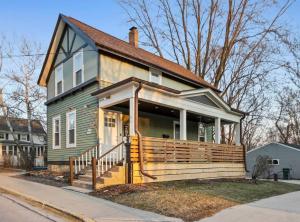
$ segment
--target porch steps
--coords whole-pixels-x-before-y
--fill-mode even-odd
[[[124,184],[125,182],[125,167],[123,166],[114,166],[108,171],[104,173],[101,177],[97,179],[96,189],[99,189],[107,186],[120,184]],[[73,180],[73,186],[88,189],[92,189],[92,171],[91,169],[87,169],[83,175],[79,175],[77,180]]]

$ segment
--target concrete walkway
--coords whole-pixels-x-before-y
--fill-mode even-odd
[[[239,221],[247,222],[251,222],[255,221],[260,222],[296,222],[300,221],[300,191],[277,196],[264,199],[258,201],[243,205],[239,205],[231,208],[226,209],[218,213],[211,217],[201,220],[201,222],[241,222]]]
[[[182,221],[178,219],[167,217],[157,214],[128,207],[121,205],[85,194],[51,186],[10,177],[13,174],[4,173],[0,173],[0,188],[10,190],[24,195],[31,198],[54,206],[65,211],[79,216],[87,221]]]

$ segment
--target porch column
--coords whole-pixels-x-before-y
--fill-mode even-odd
[[[104,140],[104,110],[102,108],[98,108],[99,113],[98,114],[98,119],[99,117],[98,124],[99,143],[102,144],[103,144]]]
[[[129,132],[130,136],[135,136],[135,126],[134,122],[135,110],[135,104],[134,97],[131,97],[129,101]]]
[[[180,110],[180,139],[182,140],[186,140],[187,138],[187,117],[186,110],[182,109],[184,110]]]
[[[240,123],[236,123],[234,124],[235,138],[235,144],[239,146],[240,145],[241,145],[240,130]]]
[[[221,120],[218,116],[216,119],[215,117],[215,142],[216,144],[220,144],[221,140]]]

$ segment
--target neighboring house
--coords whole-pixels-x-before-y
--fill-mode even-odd
[[[19,164],[18,160],[20,153],[17,147],[12,134],[7,124],[6,118],[0,115],[0,165],[3,165],[5,157],[9,157],[11,164],[15,166]],[[46,150],[46,133],[42,125],[39,120],[32,120],[31,122],[35,156],[35,162],[34,162],[36,166],[44,166],[44,153]],[[28,129],[28,120],[19,118],[8,118],[14,131],[14,133],[18,139],[18,141],[21,146],[23,150],[29,153],[32,149],[29,136]]]
[[[274,173],[278,174],[278,178],[289,179],[300,179],[300,145],[292,144],[275,143],[271,143],[266,145],[253,149],[247,152],[247,168],[249,171],[249,176],[251,176],[258,156],[266,156],[270,159],[268,161],[270,165],[270,172],[266,172],[266,174],[262,177],[273,177]]]
[[[194,178],[244,177],[244,166],[243,149],[240,145],[240,132],[241,120],[246,113],[230,108],[219,96],[220,91],[210,84],[190,71],[177,64],[146,51],[138,47],[138,31],[134,26],[130,29],[128,42],[116,38],[68,16],[60,15],[57,22],[49,48],[38,82],[40,86],[47,87],[48,151],[48,165],[50,170],[59,171],[69,171],[69,157],[75,157],[75,174],[89,174],[88,170],[91,166],[91,157],[95,156],[97,160],[98,171],[97,177],[104,177],[105,173],[111,169],[118,168],[115,173],[115,178],[123,178],[110,183],[123,183],[124,176],[117,175],[117,170],[120,174],[126,170],[126,181],[131,183]],[[221,145],[221,125],[232,124],[235,130],[235,145]],[[125,152],[123,137],[131,137],[131,146],[126,148]],[[156,174],[156,179],[146,174]],[[91,181],[90,176],[84,179]],[[102,178],[102,183],[107,184]]]

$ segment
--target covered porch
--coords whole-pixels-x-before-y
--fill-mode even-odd
[[[102,149],[101,153],[105,153],[118,144],[122,143],[124,138],[130,138],[130,150],[126,152],[126,163],[129,182],[134,183],[183,179],[206,178],[237,177],[244,177],[244,151],[240,139],[240,121],[243,114],[233,110],[224,103],[215,93],[208,89],[195,90],[182,92],[134,78],[130,78],[121,82],[99,90],[92,95],[99,97],[99,144]],[[221,129],[223,125],[231,125],[234,129],[234,139],[232,144],[221,144]]]

